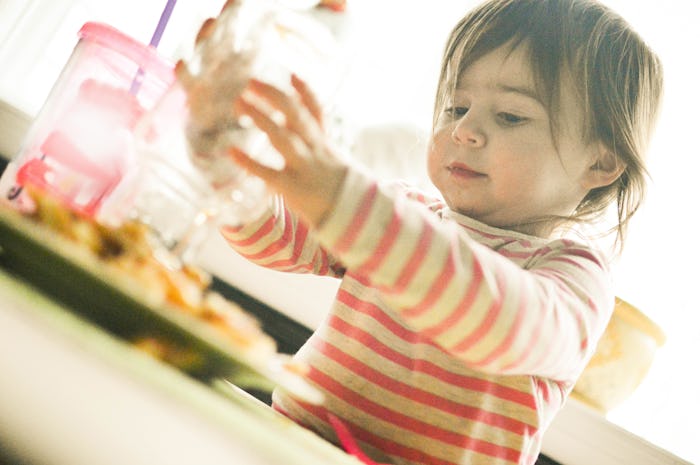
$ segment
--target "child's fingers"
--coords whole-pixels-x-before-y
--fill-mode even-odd
[[[199,43],[203,40],[210,36],[214,29],[216,24],[217,18],[207,18],[203,23],[198,32],[195,39],[195,44]],[[220,13],[234,4],[238,0],[227,0],[221,9]]]
[[[313,117],[319,124],[322,128],[323,121],[322,120],[322,108],[313,92],[309,88],[305,81],[304,81],[295,74],[292,74],[290,82],[301,98],[303,104],[309,111]]]
[[[303,154],[303,148],[300,143],[300,139],[293,134],[288,128],[282,127],[271,118],[253,105],[246,101],[244,97],[239,97],[235,103],[234,108],[237,114],[249,116],[253,121],[257,127],[261,129],[268,137],[273,147],[285,158],[285,162],[292,161]]]
[[[229,7],[238,1],[239,0],[227,0],[223,6],[221,10],[222,12]]]
[[[174,68],[175,75],[178,80],[186,90],[187,89],[191,88],[194,80],[192,74],[191,74],[187,65],[183,60],[178,60],[175,65],[175,70]]]
[[[264,180],[264,181],[274,185],[274,180],[277,176],[278,172],[277,170],[264,165],[254,160],[243,151],[235,147],[228,148],[228,153],[237,164],[247,172]]]
[[[207,18],[202,25],[197,33],[195,40],[195,44],[197,44],[204,40],[211,35],[215,28],[216,24],[216,18]]]
[[[253,93],[262,98],[271,105],[274,109],[278,110],[284,115],[287,127],[301,138],[305,142],[310,145],[314,145],[319,137],[320,129],[317,122],[312,120],[312,116],[308,110],[297,101],[276,87],[255,79],[251,79],[248,87]]]

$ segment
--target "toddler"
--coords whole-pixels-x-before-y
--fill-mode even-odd
[[[617,243],[622,244],[627,223],[638,206],[645,188],[644,154],[661,99],[662,75],[659,59],[624,20],[604,6],[592,0],[490,0],[461,19],[447,40],[436,98],[432,134],[427,156],[428,175],[442,196],[434,199],[401,183],[383,181],[336,154],[323,133],[321,109],[303,81],[292,77],[293,95],[255,80],[235,103],[235,113],[250,117],[267,135],[286,162],[282,169],[263,166],[235,147],[230,157],[278,193],[266,215],[251,223],[221,230],[234,249],[252,262],[277,270],[335,276],[342,280],[330,313],[295,357],[311,366],[307,379],[326,395],[322,406],[310,405],[281,390],[273,394],[273,408],[335,442],[333,423],[338,419],[373,460],[398,464],[534,464],[544,432],[565,401],[606,327],[614,303],[605,256],[585,241],[564,238],[563,229],[595,219],[611,205],[617,209]],[[280,114],[270,117],[269,106]]]

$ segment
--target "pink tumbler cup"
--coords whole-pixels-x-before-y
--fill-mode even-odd
[[[133,129],[142,114],[152,108],[174,80],[173,65],[158,55],[154,47],[145,45],[105,24],[88,22],[79,30],[79,40],[27,134],[20,149],[3,176],[13,176],[11,187],[2,194],[9,200],[20,205],[26,200],[24,189],[28,184],[58,198],[75,211],[90,216],[97,216],[109,197],[135,168],[135,155],[133,151]]]

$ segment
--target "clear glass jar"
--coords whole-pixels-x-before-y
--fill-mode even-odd
[[[155,107],[140,121],[135,134],[135,148],[141,163],[135,206],[136,216],[153,227],[166,245],[181,256],[192,257],[204,234],[195,230],[222,224],[235,226],[249,222],[260,216],[268,206],[270,197],[262,180],[247,174],[233,162],[227,151],[232,146],[238,147],[259,161],[272,166],[283,161],[270,145],[265,134],[251,123],[240,120],[233,113],[233,102],[243,91],[252,77],[271,83],[285,90],[291,90],[290,74],[319,61],[313,43],[298,24],[307,24],[294,12],[271,0],[238,0],[221,13],[213,30],[196,45],[193,56],[178,73],[178,79]]]
[[[280,50],[274,39],[279,33],[275,24],[276,10],[273,3],[263,0],[240,0],[225,9],[217,19],[215,29],[196,45],[192,59],[187,61],[186,71],[179,73],[179,84],[187,95],[187,119],[185,123],[185,131],[192,161],[216,191],[225,193],[235,200],[241,195],[234,192],[241,189],[246,177],[227,154],[227,149],[233,145],[260,159],[269,151],[265,144],[265,137],[258,129],[239,120],[232,112],[232,103],[243,92],[251,77],[269,81],[284,76],[283,81],[290,74],[277,61]]]

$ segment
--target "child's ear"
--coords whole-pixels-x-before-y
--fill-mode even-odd
[[[622,174],[626,168],[626,164],[603,144],[599,144],[597,152],[585,178],[584,182],[587,189],[592,189],[607,186],[615,182]]]

